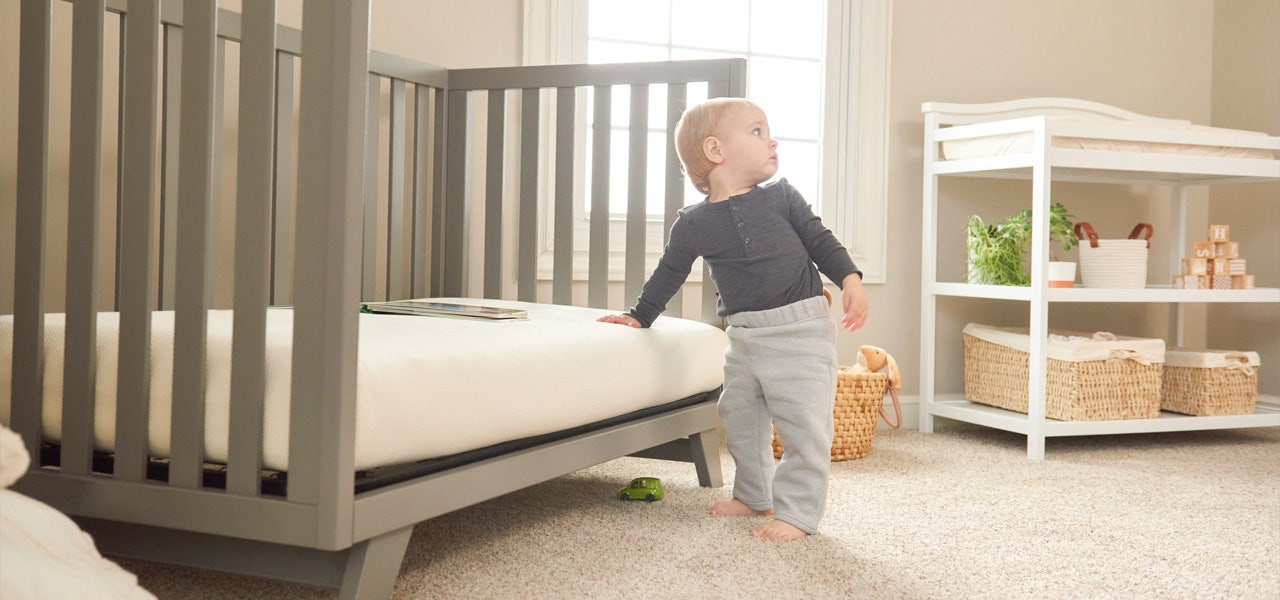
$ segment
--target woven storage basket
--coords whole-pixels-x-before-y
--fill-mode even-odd
[[[1152,418],[1157,417],[1160,410],[1162,363],[1148,361],[1148,365],[1132,358],[1106,358],[1098,360],[1061,360],[1050,356],[1047,360],[1046,416],[1053,419],[1075,421]],[[968,400],[1024,413],[1028,413],[1029,354],[1026,350],[987,340],[974,333],[988,331],[1016,332],[971,324],[963,331],[965,396]],[[1163,342],[1159,340],[1139,340],[1153,347],[1157,341],[1163,361]],[[1106,345],[1118,342],[1101,342],[1098,351],[1124,352],[1108,349]]]
[[[1166,354],[1166,362],[1164,367],[1161,406],[1163,410],[1199,416],[1254,414],[1258,394],[1257,373],[1260,363],[1258,353],[1214,350],[1197,351],[1182,349],[1169,349]]]
[[[835,430],[831,452],[831,461],[842,461],[862,458],[868,455],[877,426],[877,422],[889,384],[889,375],[885,373],[851,372],[851,367],[841,366],[838,373],[834,412]],[[781,458],[783,451],[782,441],[775,428],[772,443],[775,458]]]
[[[1140,222],[1131,232],[1128,239],[1100,239],[1089,222],[1076,223],[1074,230],[1080,240],[1079,257],[1082,285],[1091,288],[1145,288],[1147,279],[1147,267],[1152,225]]]

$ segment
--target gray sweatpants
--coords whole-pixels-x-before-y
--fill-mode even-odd
[[[814,533],[825,510],[834,424],[833,414],[837,367],[835,344],[836,327],[825,299],[819,296],[774,309],[738,313],[727,317],[729,342],[725,357],[724,388],[717,407],[725,429],[728,448],[736,464],[733,496],[756,511],[775,509],[775,517],[808,533]],[[784,455],[776,467],[772,451],[772,425],[776,426],[784,445]]]

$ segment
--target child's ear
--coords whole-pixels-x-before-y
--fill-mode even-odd
[[[702,145],[704,154],[712,163],[719,164],[724,160],[723,154],[720,142],[717,137],[712,136],[705,138]]]

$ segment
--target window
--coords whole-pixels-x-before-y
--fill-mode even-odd
[[[748,96],[766,109],[773,135],[778,140],[781,160],[778,177],[786,177],[816,207],[820,207],[819,154],[823,80],[822,76],[825,0],[667,0],[639,3],[627,0],[587,0],[587,62],[597,63],[745,57],[748,62]],[[613,165],[613,181],[625,181],[625,165]],[[661,189],[660,172],[653,173],[649,189]],[[655,135],[665,135],[664,128],[652,129]],[[624,131],[626,123],[614,124],[617,131]],[[661,214],[661,207],[654,207],[650,214]],[[690,194],[692,202],[701,198],[695,194]],[[665,123],[661,117],[650,122]]]
[[[526,0],[525,5],[525,64],[693,59],[742,56],[748,59],[748,96],[765,107],[780,148],[780,175],[789,178],[851,251],[869,284],[885,281],[887,109],[890,0],[662,0],[640,3],[627,0]],[[687,185],[686,205],[702,197]],[[651,239],[662,239],[660,219],[656,219]],[[661,126],[666,118],[651,117],[650,122]],[[650,130],[654,137],[664,134],[661,128]],[[616,170],[612,181],[626,181]],[[651,214],[660,216],[661,208],[654,206]],[[690,102],[698,99],[690,89]],[[650,189],[662,189],[652,181]],[[613,124],[621,130],[626,123]]]

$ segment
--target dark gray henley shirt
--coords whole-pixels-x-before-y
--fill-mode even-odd
[[[712,277],[718,288],[717,314],[722,317],[740,312],[775,308],[823,294],[820,272],[839,286],[850,273],[860,273],[846,249],[824,225],[798,191],[784,178],[773,183],[754,187],[745,193],[714,204],[707,200],[681,209],[671,229],[666,248],[630,314],[645,327],[650,326],[688,277],[695,259],[702,257],[709,265]]]

